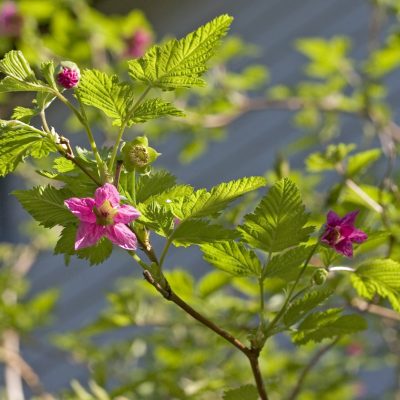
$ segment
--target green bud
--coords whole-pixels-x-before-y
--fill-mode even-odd
[[[140,172],[145,172],[147,167],[157,159],[160,154],[154,149],[148,146],[148,139],[145,137],[137,137],[132,141],[125,144],[122,149],[122,157],[126,170],[131,171],[136,170]]]
[[[312,277],[312,282],[317,285],[323,285],[325,282],[328,276],[329,272],[327,269],[323,268],[318,268],[314,273]]]

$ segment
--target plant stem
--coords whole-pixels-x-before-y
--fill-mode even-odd
[[[265,388],[260,369],[259,364],[259,359],[258,354],[254,354],[256,355],[250,357],[248,356],[251,366],[254,378],[256,383],[257,389],[258,392],[261,399],[262,400],[268,400],[268,396]]]
[[[266,338],[273,330],[273,329],[279,321],[285,312],[288,306],[292,299],[292,296],[296,287],[304,273],[311,259],[319,245],[319,240],[318,240],[311,250],[310,253],[304,263],[302,268],[299,273],[292,287],[289,292],[285,301],[281,309],[272,321],[268,327],[267,331],[266,332]]]
[[[261,276],[258,280],[259,284],[260,298],[260,319],[259,324],[260,322],[260,327],[263,328],[265,324],[264,311],[265,304],[264,303],[264,281]]]
[[[118,135],[114,145],[110,161],[108,166],[110,171],[112,170],[122,137],[127,124],[132,117],[135,111],[147,95],[151,89],[151,86],[148,86],[144,91],[142,94],[135,103],[132,108],[125,121],[122,123],[118,133]]]
[[[164,261],[168,251],[173,239],[173,233],[167,240],[164,247],[162,252],[161,255],[159,264],[160,268],[162,268]]]
[[[84,128],[87,134],[88,139],[94,155],[96,159],[97,165],[100,172],[100,175],[103,181],[105,180],[105,171],[103,161],[101,158],[96,145],[93,134],[87,121],[85,113],[82,105],[80,101],[79,95],[77,95],[78,100],[81,107],[82,113],[65,97],[58,91],[54,91],[54,93],[59,99],[61,101],[68,107],[69,107],[76,116]]]
[[[323,355],[329,351],[336,344],[340,338],[338,336],[334,341],[318,350],[310,360],[302,372],[296,384],[288,398],[288,400],[295,400],[300,393],[303,384],[307,376],[311,370],[316,365]]]

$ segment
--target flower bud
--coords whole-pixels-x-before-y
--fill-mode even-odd
[[[79,82],[80,78],[80,71],[76,64],[72,62],[66,61],[62,62],[57,76],[57,81],[60,85],[66,89],[69,89],[77,86]]]
[[[0,10],[0,35],[9,37],[16,38],[20,36],[23,23],[23,17],[19,12],[14,2],[10,1],[5,1]]]
[[[325,282],[328,276],[329,272],[327,269],[323,268],[318,268],[314,273],[312,277],[312,282],[316,285],[323,285]]]
[[[154,149],[148,146],[148,141],[146,137],[138,137],[132,141],[125,144],[122,149],[122,156],[125,168],[129,171],[136,170],[140,172],[145,172],[146,168],[157,159],[160,154]]]
[[[143,56],[148,48],[152,42],[152,38],[150,33],[143,29],[138,29],[130,38],[126,40],[125,56],[128,57],[138,58]]]

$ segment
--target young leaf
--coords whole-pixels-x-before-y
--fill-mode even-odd
[[[198,244],[211,243],[233,239],[237,237],[236,233],[221,226],[220,225],[212,224],[204,220],[187,220],[189,221],[184,221],[179,224],[171,237],[175,246],[182,246],[186,247],[192,244]]]
[[[131,85],[125,83],[121,83],[116,75],[111,76],[103,72],[96,70],[84,70],[78,86],[77,93],[81,101],[85,104],[99,109],[105,113],[106,115],[114,120],[113,124],[119,126],[124,123],[128,123],[128,118],[133,105],[134,94]]]
[[[371,300],[377,295],[387,298],[391,304],[394,310],[400,312],[400,263],[390,259],[377,259],[375,260],[363,262],[351,276],[351,281],[354,287],[360,296],[364,297]]]
[[[270,190],[260,203],[253,214],[246,215],[244,219],[245,223],[238,228],[241,233],[244,240],[252,246],[270,252],[278,252],[299,244],[308,240],[309,235],[313,232],[314,227],[303,227],[308,219],[308,215],[302,202],[298,188],[287,177],[277,182]]]
[[[0,83],[0,92],[27,91],[51,91],[52,89],[36,78],[35,75],[28,62],[20,51],[11,50],[13,51],[8,52],[0,62],[0,71],[6,75],[7,75]]]
[[[37,115],[37,114],[36,110],[19,106],[18,106],[13,110],[12,119],[14,119],[19,120],[27,124],[29,124],[30,121],[33,116]]]
[[[261,263],[254,252],[246,248],[244,244],[233,241],[215,243],[207,244],[200,246],[203,253],[203,258],[212,265],[222,270],[237,276],[254,276],[259,277],[261,273],[262,267]]]
[[[367,328],[366,320],[357,314],[340,316],[342,310],[334,308],[325,311],[309,314],[299,326],[299,330],[292,335],[292,338],[295,343],[299,345],[305,344],[311,341],[318,342],[328,338],[332,338],[349,334],[353,334]]]
[[[226,33],[231,23],[233,18],[227,15],[221,15],[180,40],[173,39],[160,46],[156,45],[150,48],[143,58],[129,61],[129,72],[131,77],[135,80],[139,80],[150,86],[158,87],[164,90],[171,90],[175,88],[197,86],[203,86],[204,82],[201,76],[207,69],[206,63],[214,53],[218,45],[220,40]]]
[[[288,250],[284,253],[273,256],[271,260],[268,263],[266,267],[263,275],[263,279],[268,278],[279,278],[284,280],[288,283],[296,278],[302,265],[307,258],[310,252],[312,247],[308,246],[300,246]]]
[[[256,388],[252,385],[244,385],[240,387],[235,389],[231,389],[227,391],[225,391],[223,396],[223,400],[257,400],[258,398],[258,393]]]
[[[171,234],[174,227],[173,216],[169,209],[153,201],[145,204],[141,203],[138,206],[138,208],[141,213],[140,222],[142,223],[162,236],[168,237]]]
[[[318,306],[322,304],[333,294],[333,290],[313,290],[300,298],[294,301],[289,307],[284,315],[283,320],[286,326],[289,327],[295,324],[303,318],[307,314],[311,311]]]
[[[58,241],[55,247],[54,254],[64,254],[65,256],[66,264],[68,264],[70,256],[75,255],[79,258],[88,260],[91,265],[96,265],[101,263],[110,257],[113,247],[111,242],[107,238],[103,238],[96,243],[96,245],[76,251],[74,250],[74,246],[76,235],[77,226],[70,224],[63,228]]]
[[[35,158],[41,158],[53,151],[57,151],[56,147],[53,141],[46,136],[43,132],[20,121],[16,120],[7,121],[3,120],[0,120],[0,176],[4,176],[15,170],[19,163],[23,161],[27,156],[31,156]]]
[[[132,119],[133,123],[143,123],[149,120],[158,118],[166,116],[172,116],[181,117],[185,114],[180,110],[174,107],[171,103],[162,101],[162,100],[157,98],[155,99],[150,99],[140,104],[134,112]]]
[[[69,192],[67,192],[63,189],[59,190],[51,186],[42,187],[41,185],[30,190],[24,190],[14,191],[13,193],[27,212],[44,227],[50,228],[59,225],[64,226],[68,224],[75,223],[77,220],[75,216],[65,207],[64,202],[66,198],[71,197]]]
[[[174,215],[183,220],[190,218],[199,218],[218,214],[220,212],[226,208],[229,203],[246,193],[257,189],[265,185],[265,179],[262,177],[247,177],[221,184],[220,184],[212,188],[210,192],[207,192],[204,188],[195,192],[190,196],[173,201],[171,205]]]

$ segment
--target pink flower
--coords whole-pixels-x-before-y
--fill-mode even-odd
[[[66,89],[70,89],[71,88],[76,87],[79,82],[80,78],[80,71],[78,67],[74,63],[70,62],[63,62],[61,66],[60,71],[57,76],[57,81],[60,85]]]
[[[98,188],[95,192],[94,198],[72,198],[65,200],[65,204],[70,211],[81,221],[77,231],[75,246],[75,250],[80,249],[94,245],[100,238],[105,237],[112,241],[115,244],[127,250],[136,250],[137,246],[137,239],[135,235],[126,225],[136,219],[140,216],[140,212],[133,207],[128,205],[121,205],[119,193],[113,185],[107,183],[103,186]]]
[[[18,37],[21,32],[23,22],[23,18],[19,13],[17,8],[14,2],[10,1],[5,1],[3,5],[0,10],[0,35],[12,37]]]
[[[321,238],[321,242],[322,242],[333,248],[338,252],[348,257],[352,257],[353,253],[352,243],[363,243],[367,238],[367,234],[362,231],[355,228],[354,224],[358,211],[351,212],[347,214],[341,219],[334,211],[329,211],[327,215],[327,222],[325,231]]]
[[[125,52],[125,56],[128,57],[138,58],[143,56],[147,49],[150,45],[152,41],[151,36],[149,32],[143,29],[138,29],[132,36],[131,38],[127,39],[126,43],[127,45]]]

